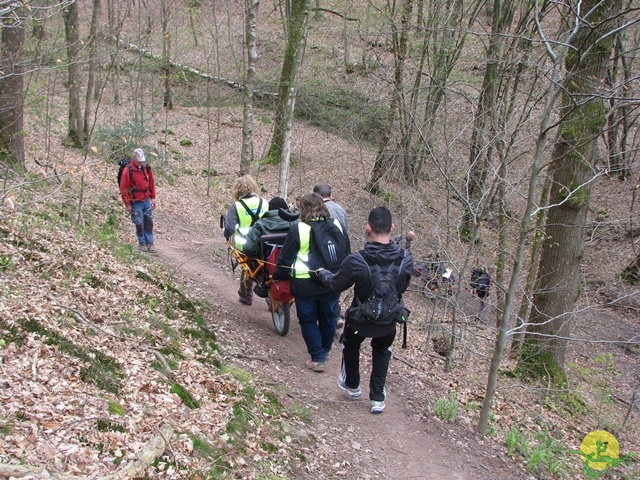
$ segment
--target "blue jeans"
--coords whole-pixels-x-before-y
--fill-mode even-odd
[[[132,202],[131,216],[131,220],[134,224],[136,228],[136,235],[140,245],[154,245],[153,232],[153,210],[150,198],[140,201]]]
[[[302,335],[312,360],[316,362],[325,362],[325,354],[331,350],[336,329],[336,319],[334,313],[335,304],[337,304],[339,298],[339,294],[332,292],[329,292],[311,296],[295,296],[295,304]]]

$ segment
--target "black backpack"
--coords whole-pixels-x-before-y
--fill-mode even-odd
[[[405,323],[410,312],[405,306],[402,296],[397,289],[397,281],[408,253],[402,249],[402,255],[393,263],[383,267],[368,261],[361,251],[357,253],[367,266],[371,283],[371,287],[366,300],[361,302],[356,296],[356,308],[351,307],[350,315],[356,320],[382,325],[388,325],[394,322]]]
[[[126,157],[118,162],[119,167],[117,175],[117,183],[119,188],[122,175],[125,168],[128,169],[130,178],[130,186],[129,193],[132,194],[136,191],[135,186],[133,186],[133,170],[131,166],[131,161],[132,161],[130,157]],[[142,168],[143,174],[148,175],[150,168],[148,165],[144,164]],[[137,191],[142,191],[141,189]]]
[[[491,282],[491,278],[484,268],[474,268],[471,273],[470,288],[474,294],[482,298],[488,296]]]
[[[310,222],[311,229],[310,234],[309,268],[314,271],[322,267],[334,273],[338,270],[342,262],[350,252],[350,245],[349,238],[343,232],[334,222],[335,219],[331,218],[325,221],[320,221]]]
[[[131,178],[132,170],[130,167],[131,159],[130,157],[125,157],[127,158],[124,158],[118,162],[119,167],[117,177],[117,182],[119,187],[120,185],[122,174],[125,168],[128,168],[130,172],[130,176]]]

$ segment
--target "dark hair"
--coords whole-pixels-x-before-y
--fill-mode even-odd
[[[300,217],[301,221],[309,221],[321,218],[325,220],[330,216],[327,208],[324,203],[323,199],[316,193],[311,193],[303,196],[300,202]]]
[[[283,198],[279,197],[274,197],[269,201],[268,208],[270,210],[279,210],[280,208],[287,209],[288,209],[288,206],[286,202]]]
[[[332,192],[331,188],[328,184],[324,183],[319,183],[314,186],[313,191],[315,193],[319,194],[323,199],[326,198],[330,197]]]
[[[385,206],[381,206],[373,209],[370,213],[368,219],[368,223],[372,230],[376,234],[385,234],[390,233],[392,225],[392,218],[391,213]]]

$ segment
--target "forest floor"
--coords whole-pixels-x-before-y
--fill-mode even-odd
[[[131,458],[163,421],[171,421],[183,436],[189,432],[223,443],[229,404],[220,386],[231,381],[200,363],[194,349],[183,346],[178,371],[170,374],[199,395],[201,407],[190,412],[169,389],[166,377],[153,367],[151,349],[166,343],[186,325],[181,317],[161,320],[146,293],[163,289],[138,280],[140,269],[152,273],[157,266],[169,268],[169,277],[184,285],[188,297],[207,303],[206,325],[215,335],[224,362],[249,372],[260,391],[273,393],[286,407],[292,426],[284,441],[267,433],[269,441],[280,446],[273,464],[289,478],[485,479],[582,478],[580,456],[572,453],[588,433],[601,429],[611,432],[621,444],[621,452],[640,452],[637,399],[640,365],[638,353],[638,290],[615,281],[616,264],[612,256],[628,247],[621,224],[612,222],[593,230],[585,263],[585,281],[572,331],[577,341],[569,343],[566,362],[571,386],[566,392],[511,377],[516,361],[504,357],[486,437],[476,433],[495,337],[495,304],[484,323],[475,316],[479,303],[462,283],[458,300],[458,343],[450,373],[444,371],[444,361],[427,339],[451,331],[452,305],[426,298],[418,282],[404,297],[411,312],[406,349],[401,348],[401,334],[396,340],[388,378],[388,402],[383,415],[371,415],[367,398],[370,357],[366,342],[362,352],[363,397],[354,402],[336,386],[341,355],[333,355],[322,375],[305,369],[307,355],[293,309],[291,330],[284,338],[276,334],[266,304],[257,297],[252,307],[238,303],[238,272],[233,272],[217,219],[228,207],[240,144],[238,112],[229,112],[216,145],[215,177],[200,174],[209,166],[201,146],[208,143],[200,118],[176,108],[168,121],[175,129],[175,139],[191,138],[196,146],[177,161],[149,158],[157,176],[158,202],[155,218],[157,255],[130,255],[125,265],[87,239],[77,241],[65,230],[40,231],[38,225],[52,213],[40,213],[20,224],[18,214],[4,206],[0,250],[6,263],[0,283],[6,303],[0,303],[0,319],[6,339],[12,338],[11,322],[33,317],[63,337],[112,355],[128,369],[123,392],[115,399],[128,412],[122,421],[114,418],[104,393],[82,381],[79,362],[34,333],[22,344],[10,342],[0,350],[1,428],[12,433],[0,437],[0,461],[56,466],[56,471],[102,472],[118,467],[113,458]],[[296,136],[305,145],[297,150],[289,198],[309,191],[317,181],[328,181],[349,215],[353,249],[361,248],[368,210],[383,201],[362,189],[371,155],[341,140],[300,124]],[[427,187],[416,190],[389,182],[384,186],[397,199],[391,202],[399,232],[415,229],[414,255],[419,259],[431,252],[446,227],[441,221],[445,197]],[[132,227],[114,189],[115,165],[97,162],[85,178],[93,193],[87,208],[105,217],[118,216],[122,244],[135,244]],[[617,184],[602,182],[597,200],[599,210],[610,209],[612,217],[622,218],[613,208],[624,203]],[[230,478],[261,478],[266,451],[258,449],[259,462],[235,461]],[[177,464],[203,466],[207,459],[198,459],[184,437],[169,449]],[[275,196],[278,172],[275,167],[253,165],[265,197]],[[95,418],[124,422],[126,434],[95,431]],[[606,474],[611,478],[638,478],[637,464],[629,461]],[[486,266],[492,259],[490,229],[475,261]],[[449,402],[456,410],[449,422],[435,413],[438,402]],[[452,244],[447,259],[460,266],[460,245]],[[73,200],[65,197],[54,202],[62,217]],[[264,143],[269,137],[262,125],[254,133]],[[166,137],[160,131],[146,140],[149,145]],[[168,469],[163,478],[185,478]],[[150,337],[154,343],[146,347],[138,340]],[[83,158],[66,158],[67,166]],[[313,153],[331,151],[331,158]],[[115,445],[108,453],[100,445]]]

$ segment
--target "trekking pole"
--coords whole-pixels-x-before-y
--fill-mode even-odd
[[[407,322],[405,321],[403,325],[403,339],[401,348],[404,349],[408,348],[407,347]]]

